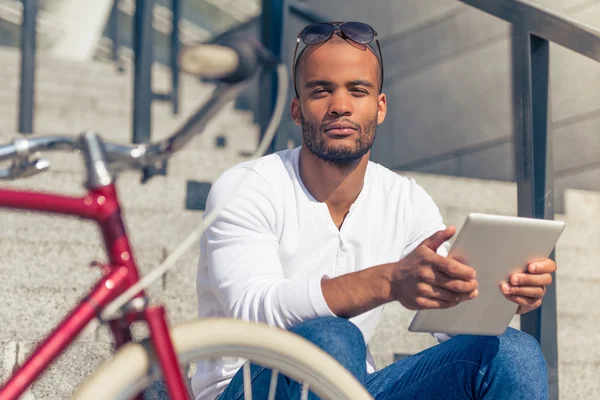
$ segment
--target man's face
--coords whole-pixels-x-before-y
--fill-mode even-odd
[[[379,95],[379,83],[377,79],[378,61],[371,51],[360,45],[352,45],[346,42],[340,43],[326,43],[307,50],[297,84],[300,98],[292,101],[292,115],[296,124],[301,125],[304,143],[311,152],[323,160],[337,164],[349,164],[361,158],[370,150],[375,139],[377,125],[384,121],[386,110],[386,99],[384,94]]]

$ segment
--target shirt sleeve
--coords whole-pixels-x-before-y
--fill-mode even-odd
[[[436,232],[446,228],[439,209],[429,194],[411,178],[410,180],[410,199],[412,207],[412,222],[409,228],[409,240],[402,257],[404,257],[414,250],[424,240],[432,235]],[[442,256],[447,257],[449,253],[450,246],[450,242],[445,242],[437,248],[437,253]],[[430,333],[440,344],[452,338],[452,335],[445,333]]]
[[[253,170],[241,167],[230,169],[214,184],[208,197],[206,211],[209,212],[223,202],[227,201],[227,205],[205,233],[207,266],[210,285],[223,309],[227,317],[265,323],[285,329],[307,320],[327,316],[334,316],[323,297],[321,286],[322,275],[302,280],[284,278],[283,270],[278,253],[278,210],[282,210],[282,200],[270,184]],[[239,188],[232,197],[232,190],[241,183]]]
[[[441,215],[439,209],[429,194],[420,186],[416,183],[414,179],[410,179],[409,195],[409,199],[411,206],[411,216],[408,228],[407,241],[402,257],[404,257],[410,253],[421,243],[436,232],[446,228]],[[437,250],[438,254],[444,256],[448,256],[449,243],[445,241]]]

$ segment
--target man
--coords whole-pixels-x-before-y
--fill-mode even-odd
[[[377,371],[367,348],[385,303],[397,301],[410,310],[450,307],[478,296],[475,270],[448,257],[445,243],[455,234],[455,227],[445,227],[439,211],[430,196],[414,182],[368,160],[378,125],[384,121],[387,110],[386,94],[381,93],[383,68],[370,44],[376,34],[368,25],[358,23],[309,25],[299,36],[308,45],[299,56],[294,73],[296,95],[291,106],[292,120],[302,127],[303,145],[230,168],[214,185],[208,199],[207,211],[226,200],[233,186],[244,180],[234,199],[202,238],[198,280],[199,317],[222,316],[266,323],[293,331],[318,345],[342,363],[378,399],[460,399],[464,398],[539,399],[547,397],[547,370],[538,344],[531,336],[510,328],[501,337],[435,335],[443,343]],[[201,361],[192,383],[197,399],[219,398],[225,400],[242,398],[243,381],[239,363]],[[539,307],[556,265],[550,259],[530,265],[529,272],[515,275],[499,289],[525,313]],[[269,392],[270,370],[252,366],[253,396]]]

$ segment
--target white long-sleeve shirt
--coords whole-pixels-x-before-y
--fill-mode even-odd
[[[197,279],[199,318],[226,317],[259,322],[286,329],[302,322],[319,317],[334,316],[323,297],[320,280],[325,276],[333,277],[400,260],[428,237],[445,227],[438,209],[429,195],[411,179],[399,175],[376,163],[369,162],[363,187],[339,230],[333,222],[326,204],[317,201],[308,191],[300,179],[298,164],[300,147],[240,164],[226,171],[211,188],[206,207],[207,213],[224,201],[230,201],[201,239],[201,251]],[[223,391],[244,360],[221,359],[199,361],[191,384],[197,400],[213,399]],[[383,308],[381,306],[350,319],[362,331],[367,345],[374,333]],[[368,352],[367,370],[372,373],[375,369],[372,358]],[[232,199],[230,195],[241,179],[242,183]],[[446,249],[440,246],[439,253],[446,255]]]

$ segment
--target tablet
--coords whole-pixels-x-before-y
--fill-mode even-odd
[[[456,257],[476,270],[479,294],[477,298],[463,302],[449,309],[419,310],[412,321],[408,331],[456,334],[499,335],[503,334],[517,311],[518,305],[505,298],[500,288],[501,282],[506,282],[512,274],[525,271],[530,262],[546,258],[550,255],[565,227],[565,223],[560,221],[470,213],[450,250],[449,257]]]

